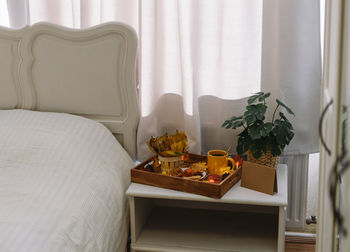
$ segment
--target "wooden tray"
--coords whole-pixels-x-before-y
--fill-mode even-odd
[[[241,179],[242,170],[241,167],[231,174],[218,184],[211,183],[184,179],[180,177],[174,177],[166,175],[162,175],[161,173],[151,172],[143,170],[143,167],[148,163],[157,158],[157,156],[155,156],[146,160],[132,169],[131,170],[131,181],[134,182],[149,185],[170,189],[186,192],[202,195],[214,198],[220,198],[235,184]],[[184,167],[188,166],[192,163],[208,160],[206,156],[191,154],[185,154],[183,157],[182,166]]]

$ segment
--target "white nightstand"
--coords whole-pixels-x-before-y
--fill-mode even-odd
[[[272,196],[241,187],[239,182],[219,200],[193,194],[134,183],[131,184],[127,192],[130,200],[132,251],[136,252],[145,251],[160,251],[164,252],[181,251],[186,251],[190,252],[199,251],[203,252],[210,251],[255,251],[259,252],[272,251],[284,252],[285,211],[287,204],[287,165],[279,165],[277,171],[278,193]]]

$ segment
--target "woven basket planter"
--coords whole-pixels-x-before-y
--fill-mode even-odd
[[[273,156],[271,152],[269,150],[267,153],[263,153],[263,155],[258,159],[254,158],[254,157],[249,149],[248,152],[248,161],[259,164],[275,168],[277,168],[279,157],[280,156]]]
[[[182,156],[170,157],[163,157],[158,155],[158,158],[161,164],[161,170],[166,172],[169,173],[173,170],[174,170],[180,167],[180,163],[182,159]]]

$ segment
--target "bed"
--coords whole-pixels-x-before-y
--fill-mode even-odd
[[[130,170],[134,165],[133,159],[136,155],[136,133],[139,115],[135,78],[135,62],[137,46],[137,39],[134,30],[125,24],[117,23],[108,23],[85,30],[74,30],[50,24],[41,23],[18,30],[0,28],[0,204],[0,251],[53,251],[114,251],[125,251],[129,225],[128,206],[125,192],[130,182]]]

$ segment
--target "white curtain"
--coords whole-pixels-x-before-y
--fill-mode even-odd
[[[202,131],[204,124],[201,113],[210,116],[209,121],[213,126],[215,133],[221,132],[220,126],[223,119],[222,115],[223,111],[210,107],[200,111],[209,103],[201,104],[201,98],[209,97],[232,100],[248,96],[252,93],[260,90],[261,48],[261,40],[262,2],[253,0],[235,1],[188,0],[155,1],[142,1],[141,25],[142,56],[141,94],[142,116],[138,133],[138,156],[143,159],[150,154],[145,143],[151,135],[158,135],[167,132],[172,133],[177,129],[186,131],[190,141],[190,150],[195,153],[206,149],[205,142],[214,143],[216,136],[207,135],[206,131]],[[214,147],[219,148],[231,144],[227,141]],[[230,112],[234,111],[236,107],[231,107]]]
[[[0,26],[9,27],[9,23],[8,10],[6,0],[0,0]]]
[[[0,8],[4,8],[7,7],[8,11],[5,17],[0,18],[0,25],[4,26],[8,23],[11,28],[21,28],[29,24],[34,24],[40,22],[49,22],[72,28],[85,28],[105,22],[113,21],[124,22],[134,27],[137,32],[139,19],[138,10],[139,0],[0,0]],[[9,22],[6,21],[6,16],[8,15]]]
[[[319,114],[319,103],[321,79],[321,64],[319,0],[281,0],[251,1],[244,0],[222,1],[179,1],[143,1],[141,9],[142,21],[141,37],[142,65],[141,85],[142,113],[138,136],[139,157],[144,158],[150,154],[145,143],[150,135],[157,135],[177,129],[185,129],[190,139],[192,151],[204,153],[210,149],[219,148],[227,149],[237,139],[231,130],[220,129],[221,123],[231,116],[243,113],[247,96],[256,91],[271,91],[274,98],[280,98],[294,110],[296,116],[293,120],[296,132],[295,138],[284,154],[304,154],[318,151],[318,143],[317,126]],[[270,98],[270,117],[273,111],[274,100]]]
[[[84,0],[7,0],[7,5],[10,25],[15,28],[42,21],[57,23],[68,27],[83,28],[109,21],[123,21],[134,27],[138,33],[140,41],[140,81],[139,86],[142,115],[138,132],[138,158],[143,159],[151,154],[145,143],[150,137],[177,130],[185,130],[190,140],[190,151],[195,152],[205,152],[209,149],[218,148],[228,148],[235,140],[236,132],[220,128],[221,123],[229,117],[243,113],[247,96],[260,90],[273,92],[273,97],[279,97],[294,110],[296,117],[293,121],[296,131],[296,137],[286,151],[287,154],[303,154],[318,151],[317,129],[321,76],[321,60],[319,18],[319,0],[267,0],[263,1],[247,0]]]

